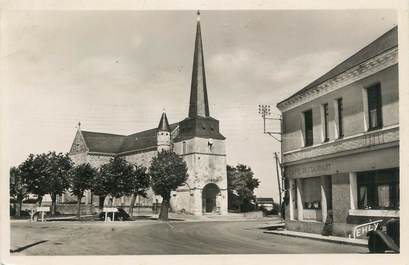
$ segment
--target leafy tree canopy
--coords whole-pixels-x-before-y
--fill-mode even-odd
[[[230,198],[235,197],[239,200],[241,208],[247,208],[251,201],[255,199],[254,190],[258,187],[260,183],[258,179],[254,177],[254,173],[252,172],[251,168],[243,164],[239,164],[236,167],[228,166],[227,167],[228,193]]]
[[[27,185],[28,192],[35,194],[41,197],[49,192],[49,171],[47,155],[43,153],[38,155],[30,154],[28,158],[19,166],[23,180]]]
[[[28,192],[35,194],[41,197],[47,194],[57,194],[61,195],[69,186],[68,172],[71,168],[73,164],[67,154],[52,152],[33,155],[32,153],[19,167],[23,181],[27,186]]]
[[[27,193],[27,188],[25,182],[24,182],[21,174],[21,170],[17,167],[11,167],[10,170],[10,183],[9,181],[10,187],[10,197],[11,197],[18,200],[25,198],[24,197]]]
[[[95,194],[102,196],[110,195],[113,197],[119,197],[130,194],[130,186],[128,181],[132,179],[134,175],[134,165],[130,163],[124,159],[120,157],[113,158],[107,163],[101,166],[96,178],[95,184],[93,188]]]
[[[133,172],[128,176],[127,183],[128,188],[127,189],[127,194],[125,195],[139,195],[145,197],[146,197],[147,193],[146,193],[150,185],[150,177],[147,172],[147,168],[143,166],[139,165],[134,165]]]
[[[159,153],[158,152],[158,156],[153,158],[149,169],[149,173],[151,177],[152,184],[152,188],[155,193],[162,196],[163,199],[168,200],[170,199],[170,192],[183,184],[188,178],[186,162],[175,153],[171,151],[163,151]]]
[[[49,178],[49,189],[48,193],[61,195],[64,191],[68,189],[70,185],[69,171],[72,169],[73,165],[72,161],[67,154],[58,153],[54,152],[47,153],[48,165],[48,171],[47,171]]]
[[[84,164],[80,164],[76,166],[71,170],[70,177],[71,187],[70,185],[71,194],[75,195],[79,197],[82,197],[85,191],[91,189],[93,184],[93,182],[97,173],[97,170],[88,163]]]

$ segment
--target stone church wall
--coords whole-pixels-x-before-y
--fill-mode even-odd
[[[144,166],[148,169],[150,165],[152,158],[156,156],[157,155],[157,151],[149,151],[145,152],[135,154],[129,155],[128,155],[124,157],[128,162],[133,163]],[[147,197],[145,198],[141,197],[139,198],[139,202],[143,205],[151,205],[156,202],[156,200],[161,203],[162,200],[160,196],[155,195],[152,189],[147,190]],[[130,196],[129,198],[125,198],[126,204],[127,205],[129,205],[130,200]],[[138,202],[138,198],[136,202],[137,204]]]
[[[149,152],[135,153],[137,154],[128,155],[124,157],[128,162],[133,163],[144,166],[148,168],[149,168],[152,158],[156,156],[157,155],[157,151],[147,151]]]
[[[189,177],[187,182],[189,187],[185,186],[180,188],[172,197],[171,204],[176,211],[185,210],[194,214],[202,214],[202,205],[203,201],[202,194],[203,189],[207,184],[212,183],[216,184],[219,188],[220,192],[216,199],[216,202],[222,214],[227,214],[227,181],[226,160],[224,140],[213,140],[213,145],[209,146],[209,139],[197,138],[198,137],[175,143],[174,144],[174,150],[177,154],[182,155],[187,164]]]
[[[188,183],[191,187],[198,187],[203,188],[207,183],[216,183],[220,189],[227,189],[227,183],[226,160],[224,141],[222,140],[213,140],[213,144],[212,148],[209,148],[208,143],[208,139],[198,138],[194,138],[180,142],[174,143],[174,151],[178,154],[182,155],[188,166],[188,172],[189,176]]]
[[[88,163],[92,166],[96,168],[98,168],[104,164],[108,163],[113,157],[114,156],[100,155],[88,155],[87,160]]]

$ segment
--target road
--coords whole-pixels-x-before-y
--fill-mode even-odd
[[[273,254],[278,253],[282,254],[297,253],[367,253],[367,248],[283,236],[264,233],[265,230],[261,229],[265,221],[217,221],[195,222],[172,222],[146,221],[108,223],[100,222],[56,222],[40,223],[16,222],[11,224],[11,246],[12,254],[23,255],[122,255],[155,254]]]

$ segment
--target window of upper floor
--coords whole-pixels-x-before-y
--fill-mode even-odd
[[[313,122],[312,109],[308,110],[303,113],[304,119],[304,145],[307,146],[312,146],[313,144]]]
[[[381,87],[380,83],[378,83],[370,87],[366,88],[367,95],[368,109],[367,107],[368,115],[368,130],[373,130],[377,129],[382,128],[383,124],[382,117],[382,104],[381,91]]]

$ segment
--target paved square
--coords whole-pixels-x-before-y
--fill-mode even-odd
[[[44,223],[12,222],[11,227],[11,245],[12,255],[117,255],[160,254],[273,254],[278,253],[282,254],[297,253],[368,253],[368,248],[331,243],[299,238],[294,238],[264,233],[263,226],[268,226],[272,222],[264,220],[232,221],[183,221],[163,222],[148,220],[144,221],[106,223],[102,222],[79,222],[57,221]]]

